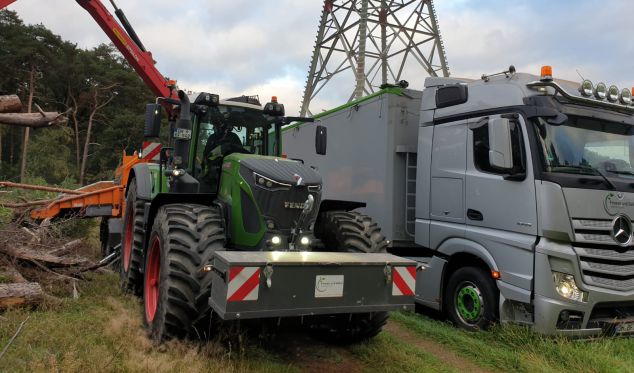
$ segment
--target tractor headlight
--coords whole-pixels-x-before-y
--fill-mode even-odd
[[[280,190],[289,190],[292,186],[289,184],[278,182],[257,173],[253,171],[253,175],[256,185],[263,188],[275,191]]]
[[[553,272],[553,276],[554,284],[556,290],[559,295],[566,299],[581,302],[587,302],[587,293],[579,289],[576,283],[573,275],[557,272]]]
[[[279,245],[281,242],[281,237],[276,235],[271,238],[271,243],[274,245]]]
[[[306,246],[310,244],[310,238],[306,236],[302,236],[304,237],[301,237],[300,242],[301,245]]]

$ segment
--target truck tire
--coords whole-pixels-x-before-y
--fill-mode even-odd
[[[126,199],[121,246],[120,273],[120,285],[122,290],[137,295],[141,295],[142,285],[142,277],[141,270],[144,260],[143,254],[144,250],[143,246],[144,230],[144,206],[146,201],[137,197],[136,179],[132,179],[129,184]]]
[[[322,214],[319,218],[315,230],[316,236],[323,242],[326,251],[371,253],[385,253],[387,248],[387,241],[381,233],[377,223],[368,216],[355,211],[330,211]],[[370,313],[345,314],[317,316],[310,327],[318,338],[334,344],[348,344],[355,343],[372,338],[381,332],[389,317],[387,312],[374,312]]]
[[[462,267],[455,271],[449,278],[444,296],[444,306],[449,319],[456,325],[469,331],[485,330],[491,327],[498,319],[498,310],[499,296],[497,288],[489,273],[485,270],[479,267]]]
[[[210,322],[212,310],[209,304],[212,273],[202,271],[203,266],[210,263],[214,252],[223,249],[226,241],[221,213],[218,208],[192,204],[168,204],[159,209],[154,222],[147,254],[144,287],[144,320],[151,339],[158,343],[167,339],[178,338],[208,339],[212,334]]]

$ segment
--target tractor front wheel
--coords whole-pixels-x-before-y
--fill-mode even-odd
[[[154,222],[145,262],[144,300],[145,322],[151,339],[158,343],[164,340],[174,338],[183,338],[208,339],[212,334],[210,319],[212,311],[209,302],[211,287],[211,272],[202,271],[204,265],[210,263],[214,252],[226,246],[222,218],[218,208],[192,204],[169,205],[159,208]]]
[[[320,214],[315,230],[316,236],[324,243],[326,251],[372,253],[386,253],[387,241],[381,233],[377,223],[368,216],[354,211],[331,211]],[[314,321],[310,327],[318,337],[331,343],[340,344],[349,344],[369,339],[380,333],[388,318],[388,312],[373,312],[371,313],[327,315],[315,317]]]

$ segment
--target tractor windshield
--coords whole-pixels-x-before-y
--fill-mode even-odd
[[[193,127],[196,138],[193,153],[194,174],[200,173],[206,161],[222,150],[222,155],[226,156],[230,153],[236,152],[275,156],[278,155],[280,133],[278,128],[263,116],[261,109],[240,106],[226,105],[220,105],[203,113],[197,113],[193,118]]]

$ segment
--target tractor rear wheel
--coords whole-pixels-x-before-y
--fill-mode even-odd
[[[315,234],[323,243],[326,250],[331,251],[369,253],[386,253],[387,241],[381,233],[377,223],[368,216],[354,211],[329,211],[320,215],[315,228]],[[374,312],[370,313],[330,315],[315,317],[315,322],[310,326],[319,337],[329,342],[339,344],[347,344],[354,343],[371,338],[380,333],[388,318],[388,312]]]
[[[129,184],[126,198],[121,246],[120,273],[120,285],[123,291],[130,292],[136,295],[141,295],[142,285],[142,277],[141,270],[143,263],[143,239],[145,234],[144,227],[144,214],[145,200],[138,198],[137,193],[137,183],[133,178]]]
[[[209,302],[212,273],[202,271],[203,266],[210,263],[215,251],[224,249],[225,237],[222,217],[219,208],[193,204],[170,204],[160,208],[155,218],[146,257],[144,296],[145,323],[152,340],[159,343],[164,340],[174,338],[208,339],[212,334],[210,321],[212,312]]]

